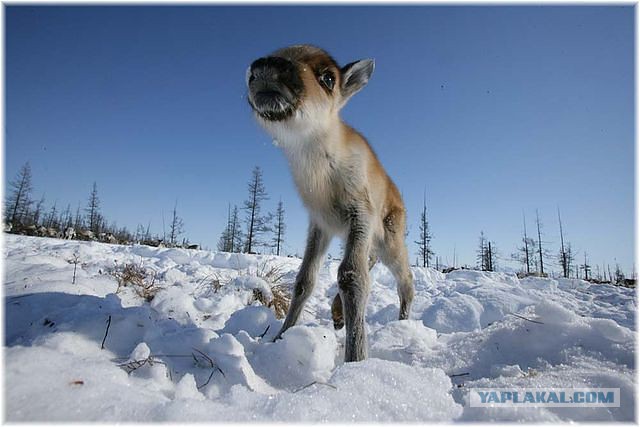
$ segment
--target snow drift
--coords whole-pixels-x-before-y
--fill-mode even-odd
[[[289,258],[104,244],[5,235],[5,380],[7,421],[334,421],[630,421],[634,420],[635,374],[635,291],[577,280],[528,278],[521,281],[511,274],[457,270],[445,275],[431,269],[413,268],[417,293],[409,321],[397,321],[398,303],[394,280],[386,268],[377,264],[372,271],[372,291],[367,308],[370,358],[364,362],[343,364],[344,331],[333,331],[329,304],[336,291],[337,261],[326,261],[319,275],[319,282],[298,326],[289,330],[278,343],[271,340],[283,322],[255,298],[255,288],[268,300],[271,284],[255,276],[265,265],[278,267],[284,284],[293,282],[300,260]],[[613,387],[621,389],[621,408],[472,408],[467,405],[469,387]],[[124,286],[116,295],[117,281],[110,272],[127,263],[136,263],[152,273],[159,290],[149,303]],[[74,254],[78,257],[76,284],[72,284]]]

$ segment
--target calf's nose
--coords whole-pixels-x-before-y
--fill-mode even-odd
[[[286,59],[278,57],[264,57],[256,60],[251,64],[247,77],[248,83],[251,83],[254,79],[271,80],[276,80],[274,81],[290,79],[292,76],[295,68],[293,63]]]

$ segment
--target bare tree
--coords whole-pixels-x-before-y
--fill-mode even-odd
[[[574,260],[575,256],[570,242],[566,242],[564,246],[564,256],[567,268],[565,277],[567,278],[571,277],[573,267],[572,267]]]
[[[479,240],[478,248],[476,254],[477,267],[484,271],[485,269],[485,261],[486,257],[485,254],[487,243],[483,231],[481,231],[481,234]]]
[[[560,264],[562,268],[563,272],[563,277],[568,278],[570,275],[571,265],[573,256],[571,252],[571,247],[568,242],[565,247],[563,229],[562,224],[559,207],[558,208],[558,217],[560,232],[561,246],[559,256]]]
[[[580,267],[584,274],[584,280],[589,280],[589,274],[591,271],[591,266],[587,261],[587,254],[588,253],[584,252],[584,264],[580,265],[582,266]]]
[[[118,243],[127,243],[132,242],[134,241],[134,237],[129,230],[125,227],[124,226],[118,229],[117,230],[114,223],[114,228],[112,229],[112,233],[116,239]]]
[[[45,200],[44,194],[36,205],[35,209],[33,213],[32,218],[30,222],[34,224],[35,225],[39,225],[43,216],[43,212]]]
[[[22,223],[22,220],[27,217],[32,203],[31,197],[32,187],[32,176],[30,164],[27,161],[20,169],[15,179],[9,183],[10,192],[6,203],[5,214],[6,212],[5,220],[15,224]]]
[[[619,264],[616,261],[616,265],[614,273],[614,282],[615,284],[619,284],[624,283],[625,278],[626,278]]]
[[[517,252],[511,255],[511,258],[514,260],[522,263],[524,267],[524,271],[528,276],[531,272],[531,267],[533,263],[533,249],[535,245],[534,241],[527,234],[526,223],[526,219],[523,211],[523,225],[522,246],[517,247]]]
[[[497,267],[497,252],[495,242],[492,242],[487,239],[482,231],[481,232],[477,253],[477,257],[478,267],[483,271],[494,271]]]
[[[177,242],[179,237],[184,231],[184,223],[182,218],[178,216],[177,211],[177,199],[172,212],[172,217],[169,229],[169,243],[173,246],[175,246]]]
[[[534,263],[532,250],[535,248],[535,244],[534,240],[526,235],[526,229],[522,241],[523,241],[523,245],[521,249],[524,256],[523,260],[526,267],[526,273],[531,275],[531,267]]]
[[[541,223],[539,217],[538,211],[536,208],[536,220],[538,239],[538,243],[537,250],[538,248],[539,259],[540,275],[544,276],[543,250],[541,238]]]
[[[51,228],[58,228],[59,224],[58,225],[57,208],[57,201],[55,201],[51,208],[50,212],[49,213],[46,217],[46,221],[44,223],[45,226]]]
[[[232,234],[231,229],[232,225],[231,214],[231,207],[229,202],[228,206],[228,210],[227,221],[225,228],[222,233],[220,237],[217,246],[217,250],[225,252],[232,252]]]
[[[65,210],[61,213],[60,218],[61,230],[64,231],[64,229],[68,228],[73,226],[73,216],[71,212],[71,208],[69,203]]]
[[[453,255],[453,267],[454,269],[457,268],[456,263],[457,265],[456,252],[456,247],[454,244]]]
[[[137,243],[139,243],[144,240],[145,233],[145,229],[143,225],[139,223],[136,228],[136,231],[134,241]]]
[[[487,263],[488,267],[488,271],[496,271],[498,266],[497,267],[498,251],[495,242],[488,241]]]
[[[243,236],[239,216],[239,211],[237,205],[235,205],[232,211],[231,208],[230,203],[228,207],[227,223],[219,239],[217,246],[218,250],[228,252],[240,252],[242,249],[242,242]]]
[[[414,242],[418,245],[418,256],[423,267],[429,267],[430,262],[434,254],[430,243],[433,236],[430,232],[429,224],[427,219],[426,200],[426,192],[423,198],[423,208],[421,213],[419,229],[420,231],[419,238],[420,239]]]
[[[284,209],[282,200],[280,199],[277,206],[276,212],[274,216],[275,222],[273,230],[274,235],[272,240],[272,244],[276,249],[276,255],[280,255],[281,248],[283,244],[284,240],[284,235],[286,230],[286,226],[284,220],[284,215],[285,211]]]
[[[247,226],[246,239],[244,251],[248,253],[253,253],[255,248],[260,245],[259,237],[265,230],[266,222],[266,218],[261,215],[261,203],[269,198],[262,180],[262,171],[257,165],[252,172],[252,176],[248,184],[249,197],[244,203],[244,209],[246,213],[246,222]]]
[[[482,230],[480,235],[476,258],[479,268],[483,271],[487,270],[487,253],[488,247],[487,240]]]
[[[97,185],[94,181],[87,206],[84,211],[87,213],[87,225],[91,231],[97,234],[100,230],[100,214],[99,210],[100,206],[100,201],[98,197]]]
[[[146,228],[141,224],[138,224],[136,231],[135,240],[136,242],[141,243],[148,243],[152,238],[150,230],[150,221],[149,221]]]
[[[238,205],[234,205],[234,209],[231,218],[231,229],[230,227],[231,235],[231,252],[240,252],[242,248],[243,235],[239,213]]]
[[[83,226],[83,219],[80,213],[80,204],[78,204],[74,220],[74,225],[73,225],[76,230],[80,230]]]

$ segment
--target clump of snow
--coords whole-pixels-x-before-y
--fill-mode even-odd
[[[330,377],[334,366],[335,354],[337,350],[337,342],[334,332],[324,327],[314,327],[294,326],[286,331],[280,340],[273,343],[264,343],[255,349],[252,359],[252,363],[256,370],[273,385],[279,388],[294,389],[317,381],[324,382]]]
[[[422,319],[425,325],[440,332],[447,333],[457,331],[472,331],[481,329],[480,317],[483,309],[481,304],[473,297],[469,295],[454,292],[446,297],[438,297],[428,309],[423,312]]]
[[[5,407],[8,421],[89,422],[299,421],[312,422],[388,421],[437,422],[468,421],[543,422],[590,421],[633,421],[635,416],[636,291],[607,284],[592,284],[578,279],[518,278],[512,274],[458,270],[444,274],[429,268],[412,268],[416,293],[409,320],[398,321],[398,300],[395,279],[381,263],[371,270],[371,291],[366,313],[370,359],[356,363],[344,363],[344,330],[334,331],[329,307],[337,291],[336,277],[339,261],[328,261],[319,269],[318,282],[297,325],[287,331],[279,341],[271,342],[283,323],[266,307],[255,301],[254,290],[258,289],[266,302],[271,296],[269,284],[252,273],[267,263],[277,266],[287,281],[295,277],[301,260],[269,256],[118,245],[5,235]],[[468,389],[472,387],[620,387],[621,408],[469,408]],[[128,263],[140,265],[154,274],[160,290],[150,303],[119,288],[109,269]],[[69,260],[78,255],[76,283],[71,283],[74,266]]]
[[[129,357],[129,361],[145,360],[146,359],[150,356],[151,352],[151,351],[146,343],[142,342],[140,342],[134,349],[131,353]]]
[[[558,284],[557,280],[552,279],[529,276],[531,277],[526,277],[520,280],[521,286],[528,288],[541,290],[546,291],[554,292],[557,290]]]
[[[341,365],[327,382],[332,386],[317,384],[305,391],[304,396],[314,399],[305,399],[309,408],[302,407],[297,411],[309,411],[293,415],[293,420],[321,419],[323,421],[348,421],[352,422],[365,421],[385,422],[400,421],[432,421],[453,420],[462,414],[462,407],[454,401],[450,393],[452,385],[449,378],[441,369],[414,367],[395,362],[370,359],[362,362]]]
[[[191,374],[186,374],[177,382],[175,389],[175,394],[174,398],[177,400],[205,400],[205,396],[198,391],[194,376]]]
[[[206,347],[206,352],[212,360],[214,365],[212,368],[221,374],[228,384],[240,384],[248,388],[253,391],[264,393],[273,393],[274,391],[264,380],[255,373],[253,368],[247,359],[242,345],[236,338],[229,334],[224,334],[218,338],[211,340]]]
[[[410,364],[416,355],[431,351],[440,346],[437,341],[437,335],[435,330],[425,327],[422,322],[413,320],[404,320],[400,321],[393,321],[388,323],[374,333],[371,339],[369,356],[387,360],[399,361]]]
[[[497,365],[491,366],[491,371],[490,369],[491,376],[496,377],[504,376],[505,377],[518,377],[526,375],[521,369],[519,365],[509,365],[501,364]]]
[[[273,296],[271,288],[267,282],[261,278],[254,276],[245,275],[236,277],[230,285],[238,289],[238,290],[243,289],[249,291],[257,290],[257,291],[261,292],[265,300],[268,302],[272,300]]]
[[[276,319],[272,310],[266,307],[257,305],[245,307],[233,313],[226,322],[222,332],[234,335],[241,331],[245,331],[249,336],[254,337],[260,336],[269,337],[273,337],[279,330],[281,322]]]

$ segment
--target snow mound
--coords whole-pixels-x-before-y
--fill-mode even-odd
[[[470,331],[479,330],[481,327],[480,319],[483,309],[482,305],[476,299],[469,295],[461,294],[456,292],[446,297],[438,297],[428,309],[423,312],[422,319],[425,325],[440,332],[447,333],[457,331]]]
[[[304,391],[302,396],[312,399],[306,399],[309,413],[294,414],[292,420],[320,419],[324,421],[356,422],[361,421],[386,422],[395,421],[450,421],[461,415],[463,409],[453,399],[450,394],[451,382],[442,370],[412,367],[396,362],[378,360],[373,358],[362,362],[341,365],[327,383],[331,385],[317,384]]]
[[[264,334],[265,337],[272,337],[278,332],[281,322],[276,319],[272,310],[265,306],[247,306],[233,313],[226,322],[222,332],[234,335],[241,331],[245,331],[249,336],[254,337],[260,336]]]
[[[395,280],[387,268],[378,263],[371,271],[372,285],[366,312],[370,359],[356,363],[343,363],[345,331],[334,331],[329,307],[337,291],[336,277],[339,261],[329,260],[319,270],[318,282],[297,325],[287,331],[279,341],[271,342],[282,324],[270,309],[255,300],[256,289],[267,303],[271,297],[271,286],[256,274],[267,265],[277,267],[287,284],[295,279],[301,260],[270,256],[117,245],[6,235],[4,292],[5,334],[5,406],[8,421],[101,422],[290,421],[307,422],[469,422],[488,421],[521,422],[629,421],[635,420],[635,396],[636,290],[572,279],[527,278],[520,280],[513,274],[458,270],[444,274],[429,268],[412,268],[416,293],[409,320],[398,321],[398,299]],[[621,408],[470,408],[467,403],[469,387],[620,387]],[[112,269],[132,262],[153,273],[160,290],[150,303],[118,286]],[[78,257],[76,283],[72,283],[74,255]]]
[[[558,283],[556,280],[552,279],[537,277],[525,277],[519,281],[522,287],[540,290],[547,290],[551,292],[555,292],[558,287]]]
[[[420,321],[410,320],[403,320],[390,322],[375,332],[371,338],[369,356],[382,359],[410,363],[419,355],[432,351],[434,348],[439,346],[435,330],[425,327]]]
[[[294,326],[286,331],[280,340],[273,343],[265,343],[256,348],[252,359],[252,363],[256,370],[274,386],[280,388],[284,388],[292,390],[309,384],[313,382],[324,382],[330,377],[334,366],[334,361],[337,350],[337,342],[334,332],[324,327],[316,327]]]
[[[236,277],[230,285],[240,290],[241,289],[251,291],[255,290],[260,291],[267,302],[271,301],[273,299],[273,295],[271,289],[269,285],[266,281],[259,277],[246,275]]]

